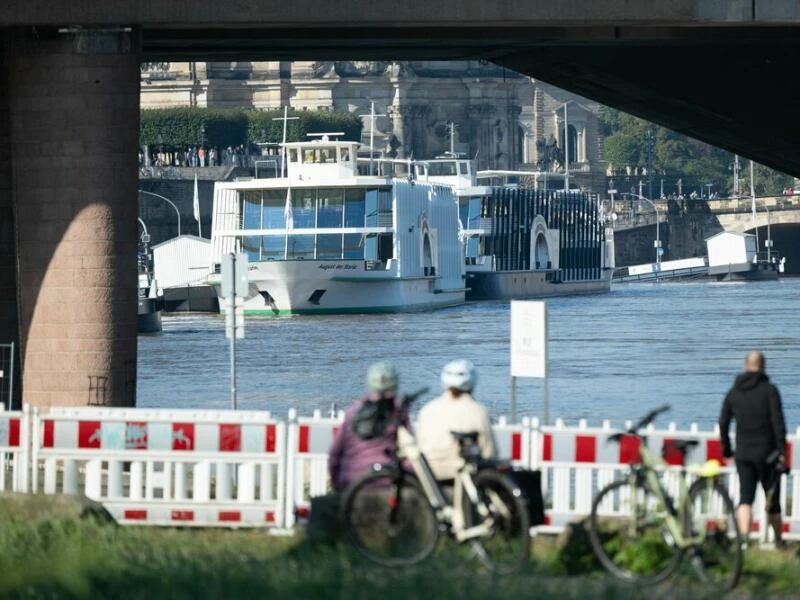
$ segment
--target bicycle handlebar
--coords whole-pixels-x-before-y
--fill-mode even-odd
[[[652,410],[646,415],[634,426],[629,429],[628,433],[634,434],[640,429],[647,426],[654,421],[656,417],[662,414],[671,410],[671,406],[667,404]]]
[[[636,424],[623,433],[617,433],[609,436],[608,441],[611,442],[618,442],[626,435],[638,435],[638,431],[651,423],[659,415],[671,410],[671,405],[664,405],[651,411],[646,415]]]
[[[429,387],[424,387],[413,393],[404,395],[402,401],[402,406],[407,409],[418,397],[426,393],[429,389]]]

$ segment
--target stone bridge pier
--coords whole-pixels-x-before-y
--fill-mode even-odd
[[[93,404],[134,405],[137,339],[136,323],[137,179],[136,148],[138,135],[140,42],[137,30],[58,31],[40,35],[35,28],[0,28],[0,342],[18,342],[17,364],[21,366],[22,394],[15,395],[14,408],[22,401],[39,406]]]

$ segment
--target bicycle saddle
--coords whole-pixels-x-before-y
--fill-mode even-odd
[[[699,445],[699,441],[695,440],[676,439],[678,440],[673,440],[664,443],[664,450],[673,449],[684,454],[686,454],[690,449]]]

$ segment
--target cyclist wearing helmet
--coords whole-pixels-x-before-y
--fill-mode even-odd
[[[445,481],[453,479],[462,463],[458,443],[450,432],[479,432],[478,442],[482,457],[488,459],[494,455],[494,446],[492,432],[487,410],[472,397],[471,393],[477,381],[477,374],[471,362],[464,360],[457,360],[447,364],[441,374],[441,381],[444,392],[441,396],[426,404],[420,411],[417,426],[417,441],[420,449],[425,456],[436,478]]]
[[[396,444],[396,426],[390,423],[392,415],[400,402],[397,392],[398,384],[398,376],[394,366],[386,362],[374,363],[369,369],[367,376],[368,394],[355,402],[345,411],[344,423],[334,438],[329,454],[328,468],[333,486],[336,491],[342,491],[357,477],[368,470],[374,464],[387,462],[387,450],[394,452]]]

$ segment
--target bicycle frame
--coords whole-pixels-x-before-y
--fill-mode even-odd
[[[695,535],[688,536],[684,534],[685,529],[682,525],[687,522],[687,518],[691,513],[693,507],[689,503],[688,487],[686,483],[686,468],[682,467],[680,473],[678,503],[677,509],[673,504],[672,499],[663,487],[657,468],[664,464],[642,443],[640,449],[641,464],[632,466],[631,473],[631,483],[634,487],[643,476],[658,499],[664,507],[666,512],[665,523],[675,543],[680,549],[684,550],[701,543],[705,537],[705,523],[703,529]],[[712,483],[715,477],[705,477]]]
[[[399,463],[404,459],[409,461],[415,474],[419,481],[428,500],[435,510],[439,519],[450,524],[452,535],[460,542],[490,534],[494,523],[491,514],[478,496],[478,491],[473,481],[474,467],[464,461],[454,480],[453,499],[452,505],[447,503],[441,488],[424,456],[420,450],[413,435],[406,427],[400,424],[397,430],[397,458]],[[464,509],[468,507],[465,502],[465,495],[468,500],[477,510],[482,520],[478,525],[466,528],[464,520]],[[502,502],[496,502],[498,507],[503,506]]]

